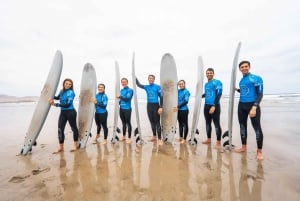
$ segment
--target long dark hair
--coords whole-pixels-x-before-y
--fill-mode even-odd
[[[72,79],[68,78],[66,78],[63,82],[62,87],[63,85],[62,91],[66,90],[64,87],[65,82],[69,81],[70,83],[71,81],[71,85],[70,89],[73,90],[73,83]]]

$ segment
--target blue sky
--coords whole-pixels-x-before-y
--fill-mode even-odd
[[[67,77],[73,78],[75,85],[75,89],[78,95],[83,65],[88,62],[92,63],[96,69],[98,81],[106,84],[108,96],[113,96],[114,86],[114,62],[118,61],[122,77],[128,77],[131,81],[131,62],[132,52],[136,53],[136,72],[139,79],[142,83],[147,83],[147,74],[155,74],[159,84],[159,73],[160,61],[164,53],[169,52],[174,56],[177,66],[179,79],[185,79],[188,87],[193,94],[196,84],[196,75],[197,57],[202,55],[205,67],[213,67],[215,71],[215,77],[223,82],[224,94],[228,94],[229,90],[230,73],[235,49],[239,41],[243,42],[239,60],[246,59],[252,62],[251,72],[262,76],[264,80],[265,93],[300,93],[298,77],[300,77],[300,2],[295,0],[278,1],[264,0],[241,1],[235,0],[219,1],[213,0],[209,1],[195,0],[178,1],[174,0],[161,1],[155,0],[150,1],[136,0],[119,1],[89,0],[82,1],[76,0],[53,0],[49,1],[35,0],[0,0],[0,94],[17,95],[15,96],[39,95],[49,70],[56,50],[61,50],[64,58],[64,66],[61,80]],[[238,71],[238,79],[241,77]]]

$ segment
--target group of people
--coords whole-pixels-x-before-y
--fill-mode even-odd
[[[238,119],[240,126],[240,132],[242,147],[234,150],[240,153],[247,151],[247,120],[249,116],[256,135],[257,147],[257,160],[262,160],[263,133],[261,128],[260,119],[261,114],[260,105],[263,95],[263,81],[261,77],[250,73],[250,61],[240,61],[239,68],[243,76],[239,83],[239,87],[235,90],[240,93],[240,98],[238,106]],[[206,71],[207,82],[205,84],[203,98],[205,98],[204,113],[206,128],[207,139],[201,143],[208,144],[212,142],[211,138],[212,128],[212,122],[214,123],[217,139],[215,144],[215,148],[221,148],[221,140],[222,130],[220,124],[220,114],[221,112],[220,101],[222,94],[222,82],[214,78],[214,69],[209,67]],[[59,94],[49,101],[50,104],[61,108],[58,124],[58,131],[59,147],[55,154],[64,151],[64,138],[65,140],[64,130],[68,120],[73,132],[74,147],[71,151],[75,151],[78,147],[78,129],[76,123],[76,119],[77,113],[74,107],[73,102],[75,95],[73,88],[73,82],[70,78],[63,81],[63,87]],[[145,90],[147,95],[147,114],[150,122],[152,133],[152,137],[148,141],[158,141],[158,145],[163,145],[163,140],[161,134],[160,116],[163,111],[163,93],[161,87],[155,83],[155,76],[151,74],[148,77],[148,84],[141,84],[137,78],[136,83],[138,87]],[[122,132],[123,136],[122,140],[127,143],[131,143],[132,126],[131,123],[131,102],[133,95],[133,90],[128,87],[128,78],[121,78],[122,88],[118,97],[120,108],[120,118],[122,122]],[[185,88],[185,80],[180,80],[178,83],[178,105],[174,108],[178,115],[179,131],[179,136],[178,141],[182,144],[186,143],[188,132],[188,118],[189,110],[188,105],[190,94],[189,90]],[[106,144],[108,135],[107,120],[108,113],[106,108],[108,103],[108,98],[105,92],[105,84],[98,84],[98,93],[91,100],[95,105],[95,120],[97,127],[97,131],[95,139],[96,143],[100,135],[100,131],[103,127],[104,137],[102,144]],[[55,103],[54,100],[59,100],[59,103]],[[126,140],[126,131],[129,137]]]

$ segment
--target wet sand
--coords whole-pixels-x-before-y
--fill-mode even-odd
[[[203,114],[200,118],[199,126],[200,134],[197,138],[198,142],[197,146],[181,145],[177,142],[172,145],[165,145],[159,148],[156,143],[146,141],[151,135],[150,127],[145,111],[146,107],[144,101],[139,104],[142,131],[146,142],[143,146],[136,146],[135,142],[129,145],[123,142],[105,145],[92,143],[92,139],[88,140],[87,147],[74,153],[69,151],[72,147],[72,134],[69,126],[66,127],[65,151],[61,154],[52,154],[57,148],[57,121],[60,109],[51,108],[50,112],[32,153],[26,156],[16,156],[22,147],[26,131],[36,103],[6,103],[0,104],[1,121],[0,174],[0,188],[1,200],[29,200],[33,201],[48,200],[70,200],[74,201],[91,200],[165,200],[185,200],[190,201],[197,200],[290,200],[299,200],[300,194],[300,156],[299,152],[300,140],[299,132],[300,128],[300,97],[288,99],[277,98],[264,100],[262,104],[262,124],[264,135],[263,161],[259,162],[255,160],[256,148],[255,135],[249,121],[248,133],[248,150],[246,154],[241,154],[213,149],[213,145],[205,145],[198,143],[206,139]],[[224,97],[222,104],[221,124],[224,132],[227,127],[227,103]],[[239,131],[236,114],[234,117],[233,140],[234,145],[240,146]],[[113,103],[109,107],[109,139],[111,135],[113,118]],[[191,101],[189,119],[191,123],[193,105]],[[133,128],[136,124],[133,110],[132,117]],[[216,139],[214,129],[212,137],[214,143]],[[95,134],[95,124],[91,132]],[[104,139],[101,132],[100,142]]]

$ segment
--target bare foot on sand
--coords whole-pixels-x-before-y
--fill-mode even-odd
[[[53,154],[57,154],[63,152],[64,150],[64,144],[59,144],[59,147],[57,151],[53,152]]]
[[[126,137],[124,135],[122,138],[122,141],[126,141]]]
[[[233,150],[238,153],[243,153],[247,151],[247,149],[246,145],[242,145],[242,147],[238,149]]]
[[[210,144],[211,143],[211,139],[206,139],[208,140],[202,141],[202,144]]]
[[[219,141],[217,141],[214,147],[216,149],[220,149],[221,147],[221,142]]]
[[[106,145],[107,144],[107,140],[104,140],[102,143],[102,145]]]
[[[126,142],[128,144],[132,143],[131,142],[131,139],[129,137]]]
[[[157,138],[154,136],[148,140],[151,142],[157,141]]]
[[[263,160],[262,150],[260,149],[258,149],[257,152],[256,159],[259,160]]]
[[[181,137],[176,140],[179,142],[180,142],[184,139]]]
[[[183,138],[180,142],[180,144],[185,144],[186,142],[185,138],[184,140]]]
[[[162,140],[160,139],[158,143],[159,146],[162,146],[164,144]]]

